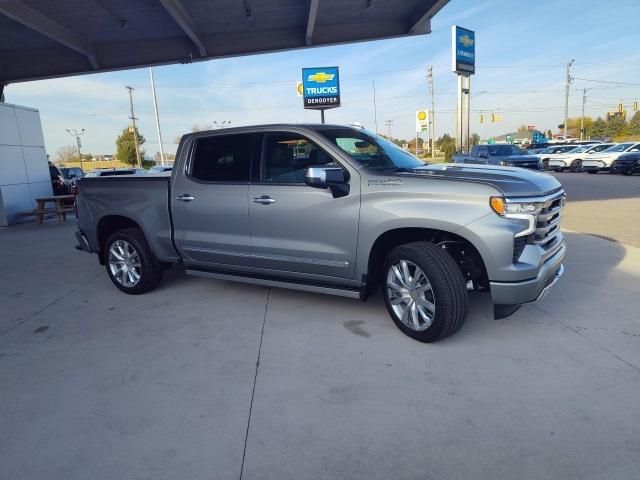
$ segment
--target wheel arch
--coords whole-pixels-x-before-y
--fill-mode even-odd
[[[466,238],[453,232],[439,229],[416,227],[391,228],[378,236],[370,248],[366,268],[366,290],[365,297],[373,293],[380,284],[383,268],[384,260],[387,254],[396,247],[405,244],[420,241],[427,241],[441,246],[453,257],[460,269],[465,279],[474,281],[474,286],[488,287],[487,271],[484,260],[476,247]]]
[[[96,228],[96,237],[99,249],[98,254],[100,264],[104,264],[104,251],[107,239],[115,232],[129,228],[136,228],[144,232],[140,225],[134,220],[128,216],[116,214],[110,214],[102,217],[98,222]]]

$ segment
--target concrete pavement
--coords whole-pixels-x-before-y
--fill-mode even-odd
[[[59,479],[325,479],[485,479],[508,478],[537,479],[637,479],[640,475],[640,300],[636,294],[640,271],[640,250],[587,235],[566,233],[570,247],[565,278],[542,303],[526,306],[509,319],[494,321],[487,296],[472,294],[471,314],[461,332],[433,346],[418,343],[401,334],[389,319],[379,296],[367,302],[188,277],[173,269],[158,290],[142,296],[125,296],[114,288],[94,257],[73,250],[73,226],[42,225],[26,225],[0,231],[0,426],[0,478]]]

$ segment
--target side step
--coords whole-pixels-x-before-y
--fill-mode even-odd
[[[310,283],[287,281],[263,277],[255,277],[202,270],[190,269],[186,268],[185,272],[190,275],[208,278],[218,279],[265,286],[303,291],[359,299],[361,295],[360,290],[355,288],[321,285]]]

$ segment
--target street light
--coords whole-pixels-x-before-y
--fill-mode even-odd
[[[82,128],[80,133],[78,133],[77,129],[66,129],[67,133],[72,136],[75,136],[77,145],[78,154],[80,162],[80,167],[83,171],[83,162],[81,152],[81,143],[80,136],[84,134],[86,129]]]

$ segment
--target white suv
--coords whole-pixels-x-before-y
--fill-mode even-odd
[[[580,172],[582,169],[582,165],[583,159],[590,155],[598,153],[614,145],[613,143],[600,143],[594,144],[582,145],[572,150],[555,156],[548,161],[548,168],[557,172],[562,172],[567,168],[572,172]]]
[[[591,155],[588,159],[582,161],[582,166],[583,170],[591,174],[594,174],[600,171],[610,171],[611,166],[620,155],[627,152],[640,152],[640,143],[632,142],[627,142],[614,145],[602,151],[602,152]]]

